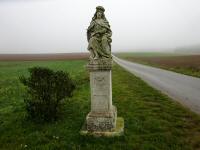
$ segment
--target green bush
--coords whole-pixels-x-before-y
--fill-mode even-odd
[[[58,71],[54,72],[54,71],[47,68],[38,67],[34,67],[29,69],[30,75],[30,77],[26,78],[23,76],[20,77],[20,81],[27,87],[27,91],[26,96],[24,99],[25,105],[27,111],[28,117],[35,120],[50,121],[54,120],[58,117],[58,113],[60,109],[61,102],[63,99],[71,97],[73,92],[75,88],[75,84],[74,83],[71,79],[68,73],[62,71]]]

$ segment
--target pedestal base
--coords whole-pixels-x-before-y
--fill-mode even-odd
[[[87,125],[86,121],[82,128],[80,132],[81,135],[86,135],[98,137],[101,136],[109,137],[122,136],[124,133],[124,119],[121,117],[117,117],[116,122],[116,127],[111,130],[113,131],[94,131],[92,132],[87,130]]]
[[[110,107],[113,108],[107,112],[92,112],[92,111],[87,115],[86,120],[87,126],[87,130],[90,132],[99,131],[103,132],[107,131],[111,131],[116,127],[117,111],[116,107],[114,106]]]

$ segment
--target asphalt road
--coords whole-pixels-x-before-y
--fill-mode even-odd
[[[128,71],[139,77],[153,87],[158,90],[166,94],[170,97],[179,102],[183,105],[189,108],[193,111],[199,114],[200,114],[200,78],[197,78],[181,74],[166,70],[148,66],[131,62],[120,59],[114,56],[113,57],[114,61],[122,67]]]

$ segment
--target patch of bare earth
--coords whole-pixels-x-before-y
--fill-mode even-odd
[[[35,60],[73,60],[84,59],[88,59],[89,54],[87,53],[58,53],[54,54],[0,54],[0,61],[25,61],[32,60],[30,61]]]
[[[151,64],[159,65],[163,67],[170,68],[188,68],[196,70],[200,70],[200,55],[191,55],[189,56],[173,56],[167,57],[169,56],[163,57],[128,57],[127,59],[131,60],[132,61],[141,62],[145,62]]]

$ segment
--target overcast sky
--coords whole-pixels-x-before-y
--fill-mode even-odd
[[[95,12],[95,7],[101,5],[106,9],[105,14],[111,26],[113,33],[112,51],[119,51],[156,50],[171,49],[184,46],[200,44],[200,0],[0,0],[0,53],[50,53],[83,52],[87,52],[87,45],[86,30]]]

